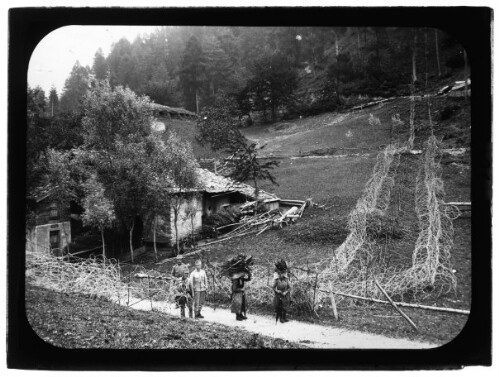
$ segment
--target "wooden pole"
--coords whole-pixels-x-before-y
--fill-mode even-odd
[[[387,293],[381,286],[376,279],[375,277],[374,280],[374,281],[377,286],[385,296],[391,304],[408,322],[417,332],[418,330],[418,328],[417,327],[411,319],[397,306],[389,296]]]
[[[436,29],[434,30],[435,36],[435,41],[436,57],[437,63],[438,77],[440,77],[442,76],[441,72],[440,59],[439,49],[438,34],[438,29]]]
[[[330,295],[331,300],[331,304],[333,311],[333,313],[335,320],[339,320],[338,311],[337,313],[337,308],[335,300],[334,295],[332,292],[332,284],[333,283],[329,282],[329,286],[331,294]]]
[[[395,302],[398,306],[415,308],[418,309],[431,310],[436,311],[447,312],[451,313],[468,315],[471,314],[469,310],[458,309],[438,307],[428,306],[426,305],[412,304],[400,302]],[[368,298],[364,297],[345,293],[333,291],[328,291],[320,290],[321,292],[331,294],[329,293],[333,293],[336,295],[362,300],[374,302],[384,304],[391,304],[387,301],[379,300],[380,299]]]
[[[150,277],[148,273],[147,277],[148,281],[148,294],[150,302],[151,307],[151,311],[153,311],[153,306],[151,294],[150,289],[151,289],[150,284]]]

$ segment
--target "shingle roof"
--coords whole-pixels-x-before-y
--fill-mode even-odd
[[[254,199],[254,188],[246,183],[238,182],[220,175],[214,173],[206,169],[201,168],[197,168],[198,177],[204,191],[211,193],[216,193],[230,191],[236,191]],[[259,196],[261,200],[272,199],[276,199],[278,198],[274,195],[259,189]]]
[[[164,105],[157,104],[155,103],[151,103],[150,106],[152,110],[157,111],[165,111],[169,113],[179,114],[188,115],[194,117],[198,116],[196,114],[183,108],[177,108]]]
[[[200,168],[196,168],[198,179],[198,187],[183,189],[182,192],[198,192],[203,191],[209,193],[238,192],[250,198],[255,199],[254,194],[254,188],[247,184],[235,181],[231,179],[214,173],[206,169]],[[259,200],[266,200],[279,199],[274,195],[263,190],[259,190]],[[178,192],[178,189],[169,188],[169,192]]]

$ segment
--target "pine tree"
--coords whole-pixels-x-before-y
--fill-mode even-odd
[[[112,86],[118,86],[118,85],[131,87],[132,77],[134,73],[134,61],[132,57],[132,47],[130,42],[126,38],[122,38],[117,43],[113,45],[110,53],[107,58],[107,62],[110,72],[110,82]]]
[[[293,98],[293,93],[297,86],[298,82],[297,74],[290,61],[286,56],[278,52],[274,53],[269,52],[256,61],[252,71],[252,77],[249,84],[250,88],[250,95],[253,96],[253,102],[258,110],[263,110],[264,116],[267,109],[271,109],[272,120],[276,122],[278,109],[282,106],[286,106],[290,104]]]
[[[88,90],[89,86],[89,72],[86,67],[81,66],[77,60],[74,66],[69,77],[66,79],[63,92],[60,99],[60,109],[64,111],[73,112],[78,112],[84,97]]]
[[[109,69],[108,65],[101,48],[99,48],[94,57],[94,59],[92,69],[94,75],[97,80],[103,80],[108,78],[109,76]]]
[[[207,71],[207,75],[210,82],[210,95],[213,100],[220,89],[226,90],[230,90],[231,86],[232,77],[234,73],[233,64],[228,56],[222,48],[220,42],[216,37],[212,37],[209,42],[206,49]]]
[[[199,112],[199,104],[201,92],[206,82],[206,59],[199,40],[193,35],[188,41],[184,51],[182,62],[182,68],[180,72],[180,77],[184,95],[184,99],[186,104],[186,108],[193,111]]]
[[[49,96],[48,110],[52,117],[56,114],[57,114],[59,106],[59,99],[56,88],[53,85],[50,91]]]

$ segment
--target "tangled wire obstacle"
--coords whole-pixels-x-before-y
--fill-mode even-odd
[[[329,272],[327,276],[337,290],[349,294],[382,299],[382,294],[375,284],[376,279],[390,295],[403,299],[413,299],[427,294],[437,288],[442,292],[448,292],[456,289],[456,280],[450,262],[453,234],[452,220],[456,218],[459,213],[456,207],[443,205],[444,190],[439,161],[441,154],[437,139],[432,135],[425,143],[424,152],[419,158],[410,153],[406,146],[398,147],[391,144],[379,155],[371,178],[367,183],[363,194],[349,218],[349,235],[343,244],[336,250],[328,268]]]

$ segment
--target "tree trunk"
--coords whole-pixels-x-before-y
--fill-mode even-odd
[[[196,109],[196,114],[200,113],[199,112],[199,101],[198,94],[198,90],[196,87],[195,93]]]
[[[336,67],[336,90],[337,102],[341,104],[340,93],[340,81],[339,52],[339,48],[338,37],[337,33],[333,30],[333,31],[335,38],[335,47]]]
[[[440,57],[439,48],[438,35],[438,31],[439,30],[435,29],[435,45],[436,53],[437,69],[438,77],[441,77],[441,72]]]
[[[360,30],[362,29],[358,28],[357,33],[357,42],[358,54],[358,58],[360,65],[359,63],[359,68],[361,67],[363,62],[362,55],[361,45],[360,32]]]
[[[132,241],[134,225],[135,225],[135,218],[134,220],[133,218],[132,223],[129,233],[129,243],[130,249],[131,259],[132,265],[134,262],[133,243]]]
[[[417,80],[416,58],[417,38],[417,30],[414,30],[413,35],[413,40],[412,59],[412,80],[413,86]]]
[[[174,223],[175,235],[176,251],[176,255],[179,255],[180,251],[179,243],[178,230],[178,226],[177,222],[178,218],[178,209],[176,208],[174,208]]]
[[[155,261],[158,262],[158,257],[156,239],[156,233],[157,219],[157,215],[154,216],[153,231],[153,244],[155,257]]]
[[[317,61],[317,57],[315,51],[315,47],[316,46],[312,47],[312,54],[313,68],[312,72],[315,80],[316,77],[316,73]]]
[[[103,261],[105,262],[106,257],[105,248],[105,246],[104,231],[103,227],[101,227],[101,231],[102,247],[102,251]]]
[[[335,36],[335,54],[336,58],[338,58],[339,52],[339,50],[338,37],[336,32],[334,32]]]
[[[260,204],[259,195],[259,191],[258,182],[256,178],[253,178],[254,184],[254,188],[255,188],[254,192],[256,204],[255,209],[255,217],[258,209]]]
[[[468,75],[469,77],[468,68],[468,62],[466,49],[463,48],[463,53],[465,68],[465,79],[464,77],[465,83],[465,99],[468,99]]]
[[[191,238],[192,246],[195,246],[194,228],[194,216],[196,216],[191,214],[190,219],[191,217]]]
[[[429,69],[428,68],[428,36],[427,29],[425,29],[424,38],[424,48],[425,68],[425,94],[426,94],[428,86]]]
[[[375,28],[376,46],[376,56],[378,68],[378,71],[381,72],[381,64],[380,47],[379,37],[379,33],[377,28]]]

